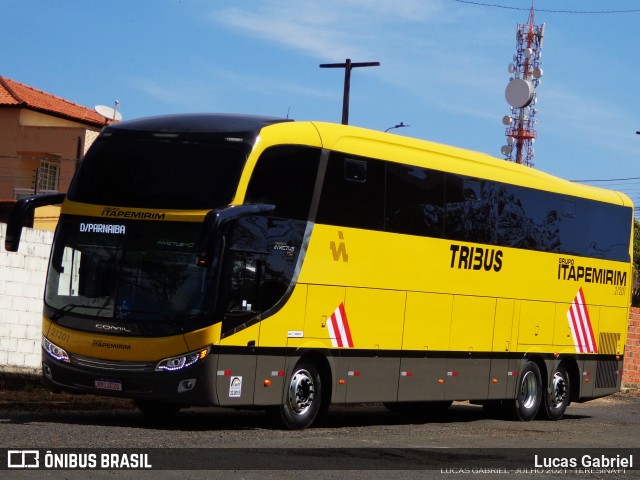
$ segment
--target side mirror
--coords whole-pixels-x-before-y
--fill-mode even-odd
[[[64,201],[66,194],[62,193],[55,194],[33,195],[17,201],[11,210],[7,226],[5,242],[5,249],[10,252],[17,252],[21,238],[22,228],[34,209],[44,206],[60,204]]]
[[[275,205],[269,204],[249,204],[245,205],[231,206],[219,209],[212,210],[208,212],[205,218],[199,244],[197,256],[197,265],[202,267],[210,265],[213,255],[213,251],[218,241],[222,236],[227,225],[238,218],[250,215],[256,215],[267,214],[271,212],[275,209]]]

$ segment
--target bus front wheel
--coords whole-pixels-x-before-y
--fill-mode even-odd
[[[300,362],[294,369],[287,383],[282,405],[279,408],[279,420],[284,427],[290,429],[303,429],[309,427],[313,422],[317,416],[321,406],[322,392],[321,379],[317,369],[312,363]]]
[[[542,389],[541,374],[538,366],[533,361],[528,361],[525,365],[520,374],[515,400],[513,402],[513,409],[516,418],[522,421],[530,421],[534,419],[539,410],[542,400]]]

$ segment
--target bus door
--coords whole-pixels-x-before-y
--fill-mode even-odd
[[[216,388],[220,405],[247,404],[252,403],[255,383],[256,357],[255,346],[259,338],[259,318],[261,307],[259,303],[259,296],[262,282],[261,278],[266,252],[246,250],[232,246],[227,252],[219,299],[219,311],[222,318],[220,352],[218,360]]]
[[[280,401],[281,393],[274,393],[274,399],[265,398],[253,399],[257,383],[260,387],[266,378],[275,382],[282,381],[280,374],[273,377],[272,372],[283,372],[285,368],[285,357],[282,352],[260,348],[261,321],[275,313],[285,301],[291,284],[304,236],[305,222],[255,215],[249,215],[238,219],[225,237],[226,244],[218,298],[218,318],[222,319],[220,344],[223,348],[218,363],[218,372],[231,372],[231,377],[239,377],[235,383],[242,383],[241,393],[231,387],[227,374],[219,375],[217,383],[220,405],[237,404],[268,403],[272,400]],[[275,384],[268,392],[282,392]]]

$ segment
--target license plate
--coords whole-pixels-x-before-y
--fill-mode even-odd
[[[117,380],[109,379],[96,379],[94,382],[95,388],[100,389],[118,391],[122,391],[122,385],[121,381]]]

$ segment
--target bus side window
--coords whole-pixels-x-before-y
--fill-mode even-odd
[[[358,158],[338,152],[332,152],[328,161],[316,219],[317,223],[375,230],[384,230],[384,208],[385,162],[362,157]]]
[[[476,180],[465,179],[463,183],[463,195],[465,200],[470,201],[481,201],[482,197],[481,190],[481,182]]]
[[[386,185],[387,197],[385,213],[385,229],[391,232],[440,238],[443,236],[444,216],[444,173],[437,171],[403,164],[387,163],[387,181]]]
[[[345,179],[349,181],[360,182],[366,182],[367,178],[367,164],[365,161],[346,158],[344,162],[344,173]]]
[[[275,146],[264,151],[259,159],[250,179],[244,203],[259,203],[272,204],[276,206],[273,216],[297,220],[307,220],[309,213],[319,162],[320,151],[316,148],[293,146]]]
[[[259,311],[258,298],[258,287],[256,279],[258,272],[258,258],[254,255],[243,253],[232,253],[230,261],[230,292],[228,297],[227,312],[250,311]]]
[[[575,201],[563,199],[562,202],[562,215],[565,217],[571,218],[575,218],[576,216],[576,205]]]
[[[449,239],[488,244],[497,244],[496,219],[492,198],[496,195],[497,184],[493,182],[468,178],[460,175],[447,174],[445,192],[446,211],[445,216],[445,237]]]
[[[242,252],[232,252],[229,259],[228,268],[226,276],[229,280],[225,290],[220,297],[226,299],[222,309],[223,318],[222,325],[222,332],[227,333],[251,319],[261,311],[260,298],[260,279],[264,263],[260,255]]]

